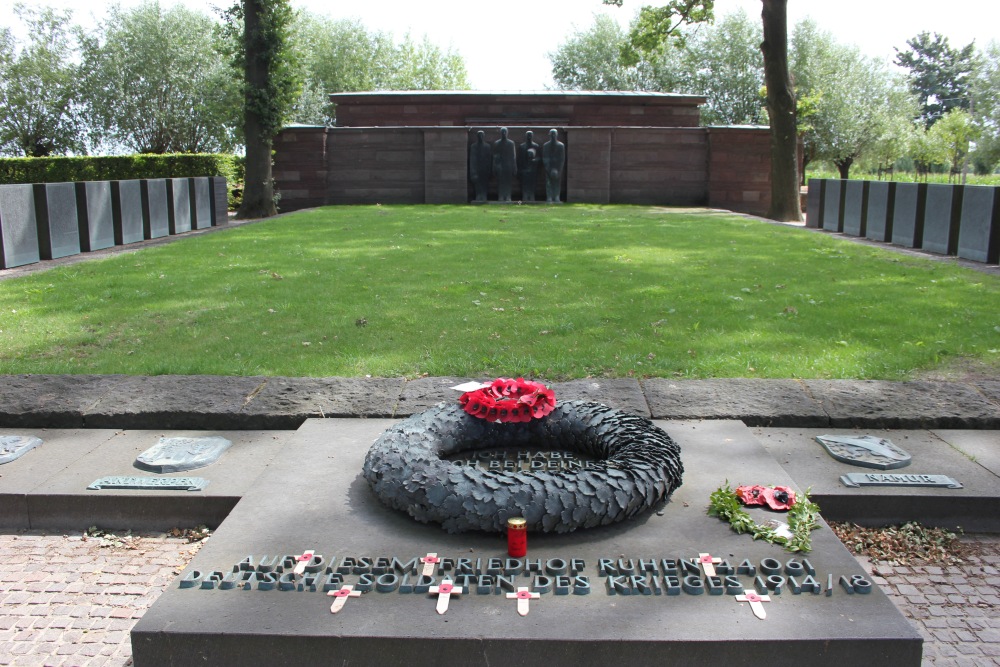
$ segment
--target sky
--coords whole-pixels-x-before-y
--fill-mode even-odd
[[[576,31],[590,28],[595,13],[607,13],[626,25],[643,2],[639,0],[625,0],[622,8],[602,6],[601,0],[505,0],[499,4],[462,0],[363,0],[359,2],[332,2],[328,0],[292,0],[292,6],[338,18],[358,18],[371,30],[389,31],[400,38],[407,33],[418,39],[425,35],[441,47],[451,47],[464,57],[472,87],[477,90],[542,90],[552,87],[551,64],[546,55]],[[808,16],[842,42],[855,44],[871,56],[892,59],[895,47],[905,48],[905,41],[923,31],[942,33],[957,47],[974,40],[982,47],[994,40],[1000,42],[1000,4],[995,0],[950,0],[946,2],[926,0],[788,0],[789,28]],[[93,25],[112,3],[101,0],[35,0],[41,4],[74,10],[76,20],[84,25]],[[716,0],[717,17],[742,9],[750,16],[760,16],[761,0]],[[225,0],[180,0],[189,6],[208,10],[214,5],[228,5]],[[8,25],[14,20],[9,11],[0,16],[0,25]],[[139,4],[140,0],[119,0],[123,7]],[[173,5],[175,0],[160,0],[163,5]]]

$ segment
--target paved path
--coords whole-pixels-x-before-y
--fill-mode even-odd
[[[53,535],[32,532],[15,535],[0,535],[0,665],[87,667],[131,665],[130,629],[200,547],[183,539],[158,534],[141,537],[128,549],[102,547],[99,538],[85,538],[79,533]],[[880,562],[864,564],[876,581],[925,638],[923,665],[965,667],[1000,666],[1000,535],[974,535],[963,538],[971,552],[962,566],[891,566]]]

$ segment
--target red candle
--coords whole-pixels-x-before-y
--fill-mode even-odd
[[[518,558],[526,556],[527,550],[527,542],[526,519],[518,517],[516,518],[509,518],[507,522],[507,533],[508,555],[513,558]]]

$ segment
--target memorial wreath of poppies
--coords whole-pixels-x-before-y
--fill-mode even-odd
[[[665,432],[647,419],[592,402],[572,401],[556,403],[553,392],[540,383],[501,378],[462,395],[458,403],[442,404],[403,420],[383,433],[368,451],[362,473],[380,501],[424,523],[438,523],[450,533],[479,530],[497,533],[505,529],[508,517],[524,517],[529,531],[561,533],[618,522],[638,515],[664,501],[681,483],[683,471],[679,447]],[[583,469],[532,472],[492,470],[456,464],[445,458],[461,452],[498,449],[569,450],[595,460]]]

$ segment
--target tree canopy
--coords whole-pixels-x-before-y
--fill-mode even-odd
[[[922,32],[907,41],[907,50],[896,49],[896,64],[909,70],[910,88],[921,104],[920,117],[926,127],[930,127],[950,110],[956,108],[969,110],[972,76],[976,66],[975,45],[971,43],[959,49],[951,47],[948,38],[937,33]]]
[[[78,73],[73,57],[74,46],[71,36],[71,12],[44,8],[30,8],[23,3],[14,4],[14,13],[28,31],[28,43],[19,45],[7,29],[0,31],[0,150],[30,157],[38,157],[82,151],[84,147],[79,102]]]
[[[155,0],[148,1],[127,10],[115,5],[93,33],[82,36],[84,97],[94,139],[110,148],[121,147],[138,153],[205,152],[232,150],[237,142],[234,130],[237,123],[238,89],[215,33],[216,22],[206,15],[179,5],[165,9]]]

